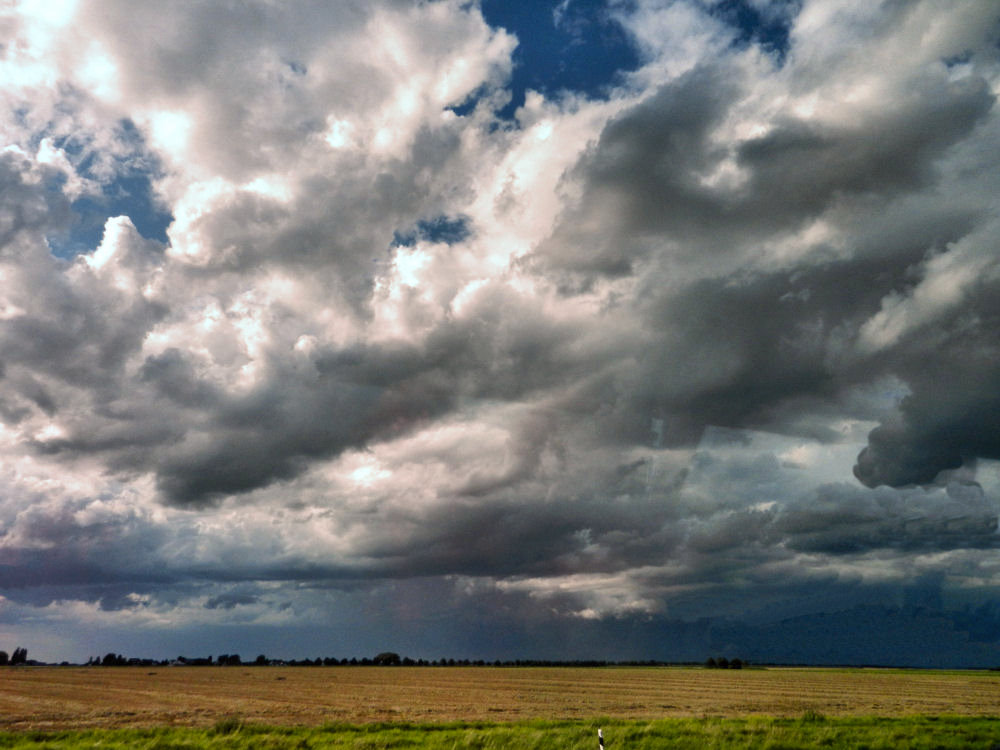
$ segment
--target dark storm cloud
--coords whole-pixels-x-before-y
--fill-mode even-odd
[[[664,508],[662,497],[630,497],[610,506],[604,493],[623,489],[604,480],[598,488],[564,487],[562,492],[580,491],[572,497],[549,497],[544,504],[529,502],[533,492],[542,492],[541,483],[526,481],[502,492],[474,499],[452,498],[415,518],[393,518],[396,530],[413,524],[413,529],[402,543],[393,531],[375,532],[368,546],[358,551],[370,557],[383,576],[456,574],[476,576],[545,576],[614,571],[646,564],[658,564],[683,546],[684,529],[669,526],[670,512]],[[586,469],[580,466],[579,473],[586,477]],[[593,475],[587,479],[603,480]]]
[[[393,422],[403,428],[413,417],[413,408],[391,416],[382,414],[377,404],[385,394],[374,386],[332,382],[327,387],[307,394],[269,389],[257,393],[248,402],[233,404],[221,415],[223,420],[206,435],[193,435],[189,442],[154,460],[158,485],[170,502],[196,506],[296,476],[304,470],[307,460],[335,454],[350,446],[364,445],[381,428]]]
[[[902,341],[893,353],[897,369],[904,375],[913,391],[901,401],[898,414],[871,432],[868,445],[859,456],[854,472],[867,486],[921,484],[932,483],[940,472],[956,469],[979,458],[1000,459],[1000,446],[995,427],[1000,416],[1000,398],[997,394],[1000,372],[996,359],[996,332],[1000,323],[1000,310],[996,302],[1000,287],[993,275],[978,280],[971,294],[930,330],[924,329]],[[987,246],[982,252],[995,251],[995,247]]]
[[[173,536],[166,528],[150,523],[148,518],[130,508],[105,504],[98,500],[78,500],[57,507],[39,498],[4,526],[5,546],[0,552],[0,586],[4,589],[28,589],[41,586],[92,585],[96,587],[109,584],[164,583],[174,579],[175,575],[166,571],[160,553],[162,545]]]
[[[264,383],[242,398],[232,398],[198,381],[176,352],[146,363],[143,376],[163,397],[178,405],[190,405],[212,417],[203,430],[188,432],[188,440],[151,458],[160,488],[171,502],[183,505],[199,505],[296,476],[306,469],[309,461],[338,454],[349,447],[359,447],[376,438],[402,434],[423,420],[435,418],[451,408],[460,390],[454,373],[438,365],[447,365],[447,360],[426,362],[417,350],[401,347],[365,346],[318,355],[305,376],[276,362]]]
[[[664,418],[664,439],[671,445],[690,445],[701,438],[705,425],[774,429],[799,433],[805,428],[813,439],[836,440],[842,437],[821,420],[806,428],[808,410],[825,411],[856,386],[894,371],[884,364],[848,360],[839,354],[845,342],[878,306],[886,287],[904,279],[909,262],[922,258],[922,247],[899,247],[900,267],[888,269],[882,260],[863,257],[834,261],[817,267],[748,276],[742,273],[695,281],[675,291],[666,280],[661,288],[653,281],[635,303],[648,336],[646,347],[630,363],[630,388],[617,394],[615,423],[607,422],[619,441],[648,443],[650,417]]]
[[[611,121],[603,130],[596,146],[577,168],[587,185],[580,203],[559,226],[554,237],[540,251],[540,260],[557,268],[615,276],[631,273],[633,263],[642,257],[642,245],[636,240],[668,228],[680,232],[704,225],[724,213],[726,198],[699,186],[695,176],[721,156],[706,140],[710,128],[725,114],[728,102],[739,90],[737,82],[719,66],[704,66],[686,74]]]
[[[676,430],[681,441],[700,436],[702,425],[745,426],[766,424],[773,409],[786,399],[831,396],[838,386],[834,374],[824,360],[825,340],[838,323],[835,305],[850,305],[848,300],[833,299],[824,291],[831,286],[811,283],[811,279],[782,274],[745,281],[729,278],[700,281],[681,293],[651,304],[649,325],[666,335],[641,360],[647,408],[677,416],[668,422],[668,437]],[[798,290],[818,288],[817,296],[796,297]],[[830,269],[827,276],[837,276],[837,269]]]

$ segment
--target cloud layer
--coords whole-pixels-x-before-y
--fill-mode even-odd
[[[497,27],[476,3],[191,3],[175,6],[86,0],[12,5],[2,17],[0,211],[0,635],[44,632],[52,659],[123,649],[93,638],[92,628],[136,632],[135,649],[154,653],[179,633],[208,646],[211,632],[266,645],[280,631],[376,648],[357,629],[400,641],[415,657],[445,646],[431,626],[447,620],[448,639],[485,658],[558,652],[574,622],[590,629],[577,650],[598,648],[601,629],[633,630],[637,657],[657,626],[677,633],[700,618],[731,618],[719,637],[779,659],[767,639],[788,640],[773,618],[805,618],[893,602],[904,610],[878,610],[894,628],[916,590],[933,592],[938,611],[970,613],[997,594],[999,311],[1000,12],[993,3],[751,2],[736,15],[699,1],[611,3],[589,22],[630,42],[639,63],[600,88],[530,92],[508,118],[518,30]],[[949,621],[974,645],[950,658],[963,663],[992,655],[998,646],[956,615]],[[582,9],[562,3],[552,23],[585,23]],[[94,217],[104,220],[100,242],[86,244]],[[712,645],[695,639],[678,659]]]

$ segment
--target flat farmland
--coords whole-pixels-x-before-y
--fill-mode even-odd
[[[731,670],[655,667],[646,668],[338,667],[196,667],[116,668],[31,667],[0,669],[0,731],[171,726],[204,727],[235,716],[248,723],[290,726],[317,726],[330,723],[485,721],[510,722],[533,719],[568,720],[602,717],[624,720],[681,717],[798,717],[811,711],[832,717],[936,715],[993,716],[1000,714],[1000,673],[788,668]]]

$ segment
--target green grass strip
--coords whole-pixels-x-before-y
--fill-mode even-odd
[[[810,711],[797,719],[753,718],[724,718],[641,720],[536,721],[509,723],[430,723],[334,724],[321,727],[272,727],[245,723],[237,718],[224,719],[209,729],[179,728],[127,729],[0,733],[0,748],[23,748],[71,750],[82,748],[160,750],[176,749],[285,748],[328,748],[350,750],[386,750],[393,748],[439,750],[577,750],[597,750],[597,727],[603,727],[606,750],[649,750],[666,748],[790,750],[794,748],[843,748],[865,750],[912,748],[977,748],[1000,750],[1000,717],[919,716],[898,718],[828,718]]]

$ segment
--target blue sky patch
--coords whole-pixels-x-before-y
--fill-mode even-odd
[[[498,114],[508,119],[524,103],[526,90],[534,89],[550,97],[564,90],[582,93],[592,98],[605,97],[610,87],[620,80],[623,73],[637,69],[640,64],[638,53],[625,31],[608,15],[606,4],[600,0],[571,0],[564,2],[511,3],[506,0],[484,0],[482,7],[484,17],[491,26],[502,27],[518,36],[518,45],[513,54],[514,67],[510,84],[513,99]]]
[[[154,193],[152,181],[162,171],[158,160],[147,151],[141,134],[130,121],[123,121],[119,127],[120,142],[129,147],[126,155],[113,157],[114,178],[101,184],[101,193],[84,195],[70,203],[73,215],[66,232],[47,237],[54,256],[68,258],[94,250],[100,244],[106,220],[114,216],[127,215],[142,237],[168,243],[166,231],[173,218],[158,202]],[[88,150],[88,145],[72,138],[54,140],[56,146],[63,149],[82,177],[98,181],[95,152]]]
[[[392,246],[411,246],[420,241],[449,244],[455,244],[464,240],[471,235],[467,217],[450,217],[442,215],[433,218],[419,221],[412,229],[406,232],[395,231]]]
[[[712,10],[714,15],[737,29],[739,33],[735,41],[737,45],[757,44],[767,52],[774,55],[779,63],[783,63],[790,44],[790,28],[796,14],[788,13],[765,15],[746,0],[723,0]],[[789,3],[788,11],[798,8],[798,3]]]

